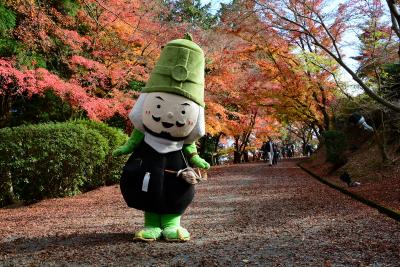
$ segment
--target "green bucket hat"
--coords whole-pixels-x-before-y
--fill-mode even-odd
[[[154,68],[146,85],[141,91],[145,93],[154,92],[165,92],[180,95],[189,99],[204,107],[204,71],[205,63],[204,54],[202,50],[197,44],[193,42],[191,36],[187,34],[184,39],[179,39],[173,40],[166,44],[162,51],[159,59]]]

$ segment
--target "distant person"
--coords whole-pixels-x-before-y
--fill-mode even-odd
[[[286,158],[286,151],[285,146],[282,146],[281,151],[281,156],[282,158]]]
[[[276,144],[273,144],[273,158],[272,163],[273,165],[277,165],[278,162],[279,152],[278,148]]]
[[[265,143],[264,152],[265,155],[268,155],[269,165],[270,166],[272,166],[273,162],[273,154],[274,156],[273,149],[273,144],[271,140],[270,140]]]
[[[263,143],[260,149],[261,153],[261,159],[265,161],[267,160],[266,150],[265,146],[266,148],[266,142],[263,142]]]
[[[350,187],[355,187],[361,185],[361,183],[356,181],[352,181],[352,180],[348,172],[344,171],[340,176],[340,178],[343,182],[348,183],[346,184]]]
[[[292,158],[293,156],[293,150],[291,145],[287,145],[287,156],[288,158]]]
[[[311,144],[307,144],[305,147],[305,150],[306,156],[310,157],[313,152],[313,148],[312,148]]]

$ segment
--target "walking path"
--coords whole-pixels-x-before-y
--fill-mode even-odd
[[[192,240],[186,243],[168,243],[161,241],[150,243],[132,242],[132,233],[142,225],[142,212],[126,208],[117,186],[104,187],[75,197],[46,200],[30,206],[11,209],[0,209],[0,266],[51,265],[156,266],[348,266],[398,266],[400,259],[400,227],[399,223],[317,181],[296,166],[296,160],[282,162],[271,168],[265,162],[215,167],[209,172],[209,181],[198,186],[196,198],[182,219],[182,224],[191,232]]]

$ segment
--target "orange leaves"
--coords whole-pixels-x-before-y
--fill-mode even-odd
[[[211,71],[206,79],[207,129],[210,133],[214,134],[219,131],[223,132],[226,136],[236,137],[242,150],[250,143],[265,136],[265,132],[269,133],[274,130],[266,120],[275,115],[269,114],[270,110],[269,107],[274,101],[270,98],[271,92],[278,89],[277,84],[269,78],[263,69],[269,68],[271,72],[276,73],[276,69],[264,58],[262,50],[258,44],[254,44],[240,37],[227,34],[219,34],[221,38],[215,35],[208,36],[215,44],[223,46],[218,50],[214,47],[213,54],[209,53],[212,57]],[[270,126],[260,126],[264,124],[263,123]],[[218,112],[219,116],[215,116]]]
[[[251,69],[256,80],[263,81],[262,85],[249,78],[244,78],[246,83],[256,88],[258,99],[246,96],[247,102],[251,107],[256,103],[260,106],[267,107],[266,112],[279,119],[299,120],[305,122],[310,122],[318,127],[322,125],[325,120],[329,121],[329,103],[333,99],[335,87],[330,78],[330,73],[314,66],[311,69],[311,63],[305,64],[303,59],[298,56],[299,48],[293,44],[307,48],[307,44],[304,38],[304,27],[320,37],[321,42],[330,41],[322,35],[323,29],[314,21],[319,19],[313,15],[320,7],[321,1],[304,1],[300,2],[282,0],[284,1],[261,1],[257,11],[244,7],[238,12],[232,9],[231,14],[226,17],[225,24],[235,23],[239,24],[240,31],[235,32],[236,36],[247,42],[248,47],[246,56],[236,56],[241,60],[252,61],[245,67]],[[292,12],[303,12],[304,16],[296,18],[302,23],[298,24],[289,22],[293,17],[283,18],[282,15]],[[259,14],[245,19],[247,21],[239,21],[234,19],[239,12]],[[264,129],[272,134],[280,125],[276,127],[267,127]],[[315,59],[322,60],[324,55],[316,54]],[[343,28],[337,23],[338,35]],[[264,124],[257,121],[254,129]],[[250,95],[250,90],[241,89]],[[236,51],[246,51],[242,47]]]

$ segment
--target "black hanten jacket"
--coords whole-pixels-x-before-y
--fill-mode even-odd
[[[137,148],[130,157],[124,167],[120,183],[121,192],[128,206],[134,208],[145,211],[163,214],[182,214],[193,199],[195,191],[194,186],[188,183],[181,178],[176,176],[176,172],[187,167],[183,158],[183,155],[181,150],[163,154],[159,153],[143,141]]]

